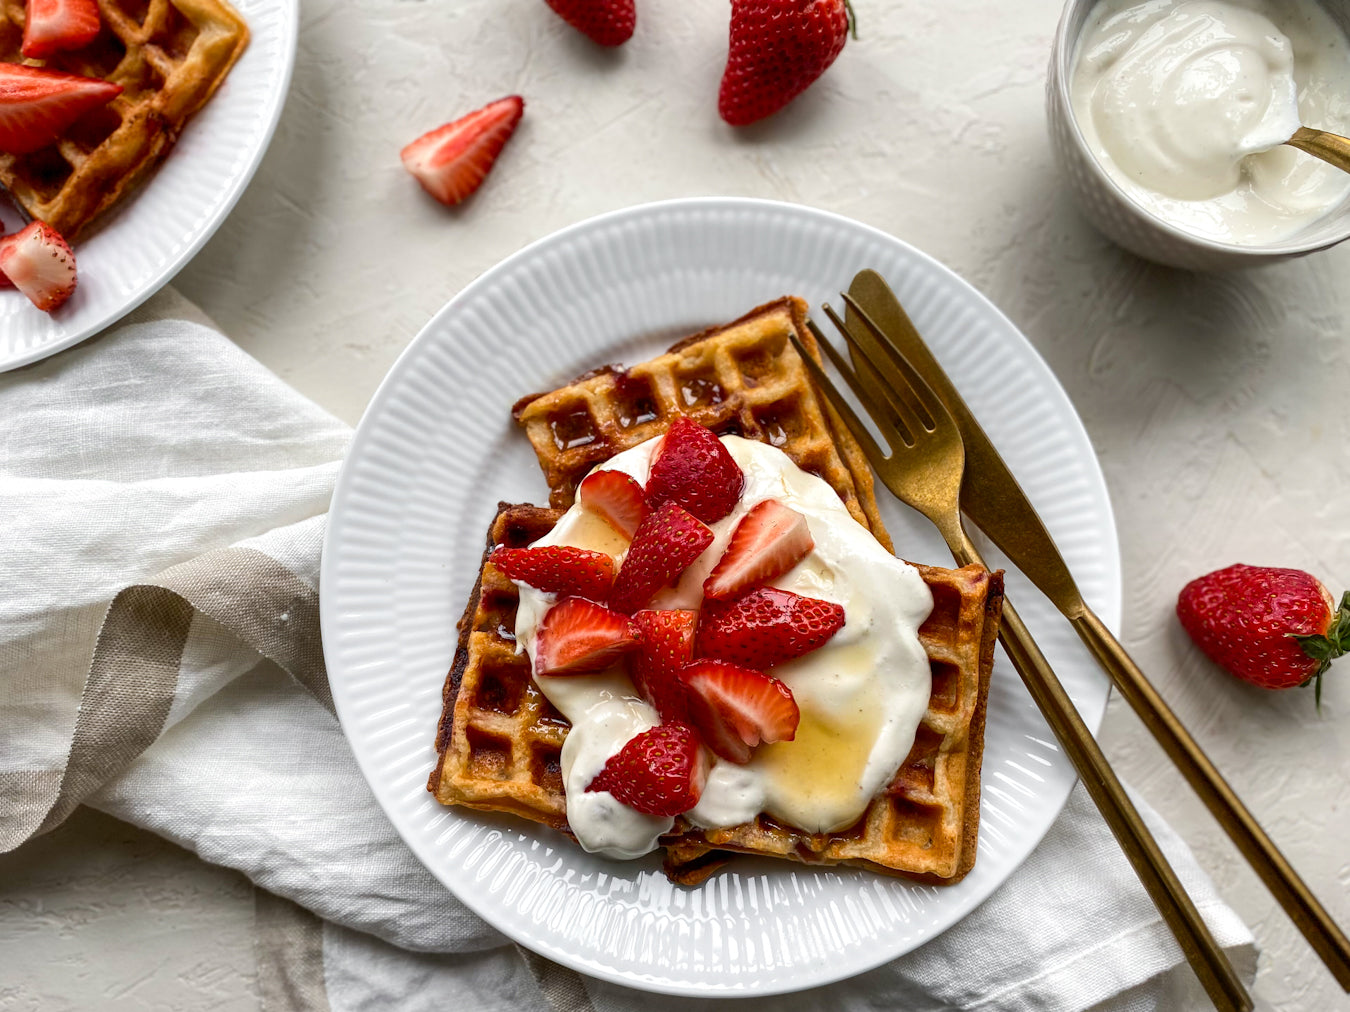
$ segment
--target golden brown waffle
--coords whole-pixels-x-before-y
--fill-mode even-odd
[[[699,830],[679,820],[667,844],[666,872],[673,880],[693,885],[715,869],[727,850],[822,864],[848,863],[934,882],[957,882],[973,866],[976,848],[985,707],[1002,596],[1002,577],[975,566],[957,570],[918,566],[934,597],[934,610],[919,632],[932,669],[932,693],[910,754],[889,785],[853,828],[834,834],[808,834],[765,818],[724,830]],[[459,625],[459,643],[444,693],[444,707],[437,738],[438,761],[427,786],[442,803],[510,813],[567,832],[560,754],[568,723],[541,694],[530,677],[529,658],[515,653],[514,625],[518,594],[514,584],[486,559],[494,546],[524,547],[546,534],[563,511],[502,504],[492,524],[479,578]]]
[[[225,0],[98,0],[103,28],[91,45],[40,61],[23,59],[20,52],[25,14],[25,0],[0,0],[0,60],[104,79],[123,86],[123,92],[104,107],[92,110],[75,122],[57,143],[23,156],[0,152],[0,182],[30,216],[46,222],[70,240],[95,216],[114,203],[167,154],[188,119],[210,98],[247,45],[249,32],[241,16]]]
[[[780,447],[800,468],[818,475],[835,489],[858,521],[868,527],[887,549],[893,547],[876,511],[871,472],[859,446],[837,416],[816,395],[802,361],[787,339],[793,331],[816,358],[816,343],[805,325],[806,305],[801,299],[787,297],[760,307],[729,325],[713,328],[680,341],[669,352],[625,370],[608,367],[589,373],[554,391],[522,398],[512,412],[532,443],[550,489],[551,506],[570,507],[578,484],[595,465],[666,430],[673,416],[684,414],[721,435],[736,434]]]
[[[682,340],[666,354],[625,371],[606,367],[552,392],[523,398],[514,414],[529,436],[548,480],[554,509],[500,505],[487,545],[525,546],[543,535],[573,500],[576,486],[596,463],[666,430],[670,417],[684,413],[719,432],[732,432],[780,446],[797,465],[825,477],[859,520],[889,549],[891,543],[877,512],[870,471],[854,440],[834,415],[823,408],[787,335],[795,329],[810,352],[816,354],[800,300],[786,298],[759,308],[736,322]],[[707,876],[731,850],[822,864],[851,863],[934,882],[957,882],[975,861],[986,696],[1002,598],[1002,577],[975,566],[956,571],[919,566],[936,606],[919,633],[932,665],[933,690],[911,753],[890,784],[852,829],[832,834],[806,834],[763,817],[742,826],[704,832],[678,819],[667,846],[666,872],[675,881],[691,884]],[[518,595],[514,586],[485,557],[461,624],[459,646],[446,687],[437,744],[440,759],[428,787],[443,803],[508,812],[567,831],[559,757],[568,724],[533,685],[527,656],[515,654],[514,623]]]

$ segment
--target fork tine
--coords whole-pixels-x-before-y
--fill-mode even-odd
[[[861,445],[867,458],[874,468],[878,468],[888,458],[869,431],[820,366],[807,351],[795,333],[789,333],[788,337],[803,361],[814,382],[840,414]],[[838,355],[825,341],[810,320],[806,323],[837,367],[842,363]],[[865,406],[869,403],[867,398],[860,392],[854,383],[850,370],[843,368],[841,373]]]
[[[954,425],[955,421],[945,404],[900,352],[886,338],[882,330],[849,293],[840,293],[846,304],[855,314],[886,359],[903,379],[902,392],[905,386],[911,391],[918,404],[922,406],[932,424],[928,427],[932,432],[940,421]]]
[[[873,395],[890,408],[904,435],[907,445],[915,444],[914,433],[934,430],[931,417],[916,409],[905,384],[903,375],[893,368],[888,368],[889,364],[872,334],[864,333],[861,337],[850,330],[827,303],[821,308],[854,352],[855,365],[860,378],[867,371],[870,382],[866,383]]]

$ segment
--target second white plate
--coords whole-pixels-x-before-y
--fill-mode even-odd
[[[697,889],[667,883],[655,858],[619,863],[587,854],[562,837],[532,824],[441,807],[425,790],[443,683],[457,642],[454,624],[474,583],[485,532],[498,500],[544,502],[547,492],[531,450],[509,417],[513,401],[604,363],[641,361],[680,337],[790,292],[819,304],[834,299],[858,269],[871,266],[888,279],[1037,505],[1091,604],[1114,628],[1120,613],[1120,565],[1112,513],[1096,458],[1069,400],[1030,344],[988,301],[946,268],[895,238],[842,217],[794,205],[738,199],[700,199],[645,205],[584,222],[529,246],[480,277],[431,320],[388,374],[359,426],[333,499],[323,560],[321,609],[325,658],[342,725],[378,800],[419,858],[474,911],[507,935],[559,963],[630,986],[689,995],[761,995],[815,986],[869,969],[928,941],[987,897],[1030,853],[1061,809],[1076,777],[1006,659],[996,663],[988,710],[978,860],[970,876],[953,887],[931,887],[851,869],[820,869],[767,860],[739,859]],[[1100,724],[1108,685],[1048,602],[1012,573],[1008,589],[1091,727]],[[951,563],[933,528],[881,491],[883,513],[901,555],[926,563]]]
[[[197,253],[228,215],[252,177],[267,148],[283,105],[294,62],[297,42],[298,5],[296,0],[232,0],[250,28],[250,44],[211,100],[189,122],[166,159],[142,184],[90,227],[89,234],[75,242],[79,285],[70,300],[52,315],[39,311],[13,287],[0,288],[0,372],[34,362],[90,337],[128,313],[164,285]],[[6,232],[20,226],[19,218],[5,207]]]

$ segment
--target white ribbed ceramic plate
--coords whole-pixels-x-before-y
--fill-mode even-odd
[[[190,120],[168,157],[142,185],[89,229],[75,244],[79,282],[72,298],[54,314],[42,313],[12,287],[0,288],[0,372],[36,361],[92,336],[131,311],[171,279],[208,240],[238,200],[260,162],[276,126],[290,80],[296,50],[298,7],[296,0],[230,0],[249,24],[250,44],[211,100]],[[10,207],[2,208],[5,232],[21,223]]]
[[[1022,862],[1059,813],[1075,777],[1006,660],[997,663],[989,700],[978,861],[961,884],[939,889],[854,870],[816,869],[763,859],[738,859],[698,889],[674,888],[662,875],[657,857],[622,863],[591,856],[547,828],[440,806],[425,791],[443,683],[456,644],[455,622],[473,585],[488,523],[499,500],[546,502],[546,489],[530,449],[509,418],[512,402],[605,362],[633,362],[658,352],[678,336],[734,317],[787,292],[820,306],[867,266],[887,277],[1040,509],[1094,608],[1114,627],[1120,610],[1118,549],[1107,493],[1089,441],[1067,397],[1029,343],[990,303],[945,267],[889,235],[849,220],[799,206],[739,199],[697,199],[642,206],[586,221],[533,244],[481,276],[431,320],[388,374],[360,424],[333,498],[322,568],[322,628],[328,672],[343,727],[376,796],[413,850],[444,883],[489,923],[530,948],[581,971],[640,988],[695,995],[760,995],[803,988],[855,974],[914,948],[969,912]],[[1014,575],[1009,589],[1091,726],[1099,725],[1107,696],[1106,682],[1044,599]],[[934,564],[951,561],[931,527],[884,494],[883,513],[902,555]]]

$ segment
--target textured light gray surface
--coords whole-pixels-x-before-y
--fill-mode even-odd
[[[737,134],[716,119],[714,98],[725,49],[726,0],[639,1],[639,32],[619,53],[600,53],[565,28],[538,0],[456,0],[452,3],[306,1],[294,85],[273,146],[237,211],[176,282],[244,347],[318,402],[354,423],[385,370],[429,316],[471,278],[533,238],[595,213],[655,198],[722,193],[781,198],[833,209],[894,233],[946,262],[993,299],[1039,348],[1072,396],[1098,449],[1116,507],[1125,566],[1125,643],[1343,925],[1350,925],[1350,661],[1328,682],[1320,718],[1306,694],[1270,695],[1231,681],[1192,650],[1170,615],[1176,592],[1188,578],[1234,561],[1307,566],[1339,592],[1350,580],[1350,425],[1344,392],[1350,385],[1350,248],[1240,275],[1202,277],[1151,266],[1111,247],[1077,217],[1054,174],[1042,111],[1043,77],[1058,4],[860,0],[861,34],[822,81],[779,118]],[[106,820],[84,819],[0,863],[0,1010],[82,1008],[253,1008],[250,891],[235,877]],[[1266,1007],[1287,1011],[1350,1008],[1347,1000],[1124,706],[1113,702],[1102,737],[1117,767],[1183,834],[1265,949],[1256,991]],[[511,90],[525,94],[527,117],[483,190],[459,211],[445,211],[424,196],[398,164],[397,149],[420,132]]]

